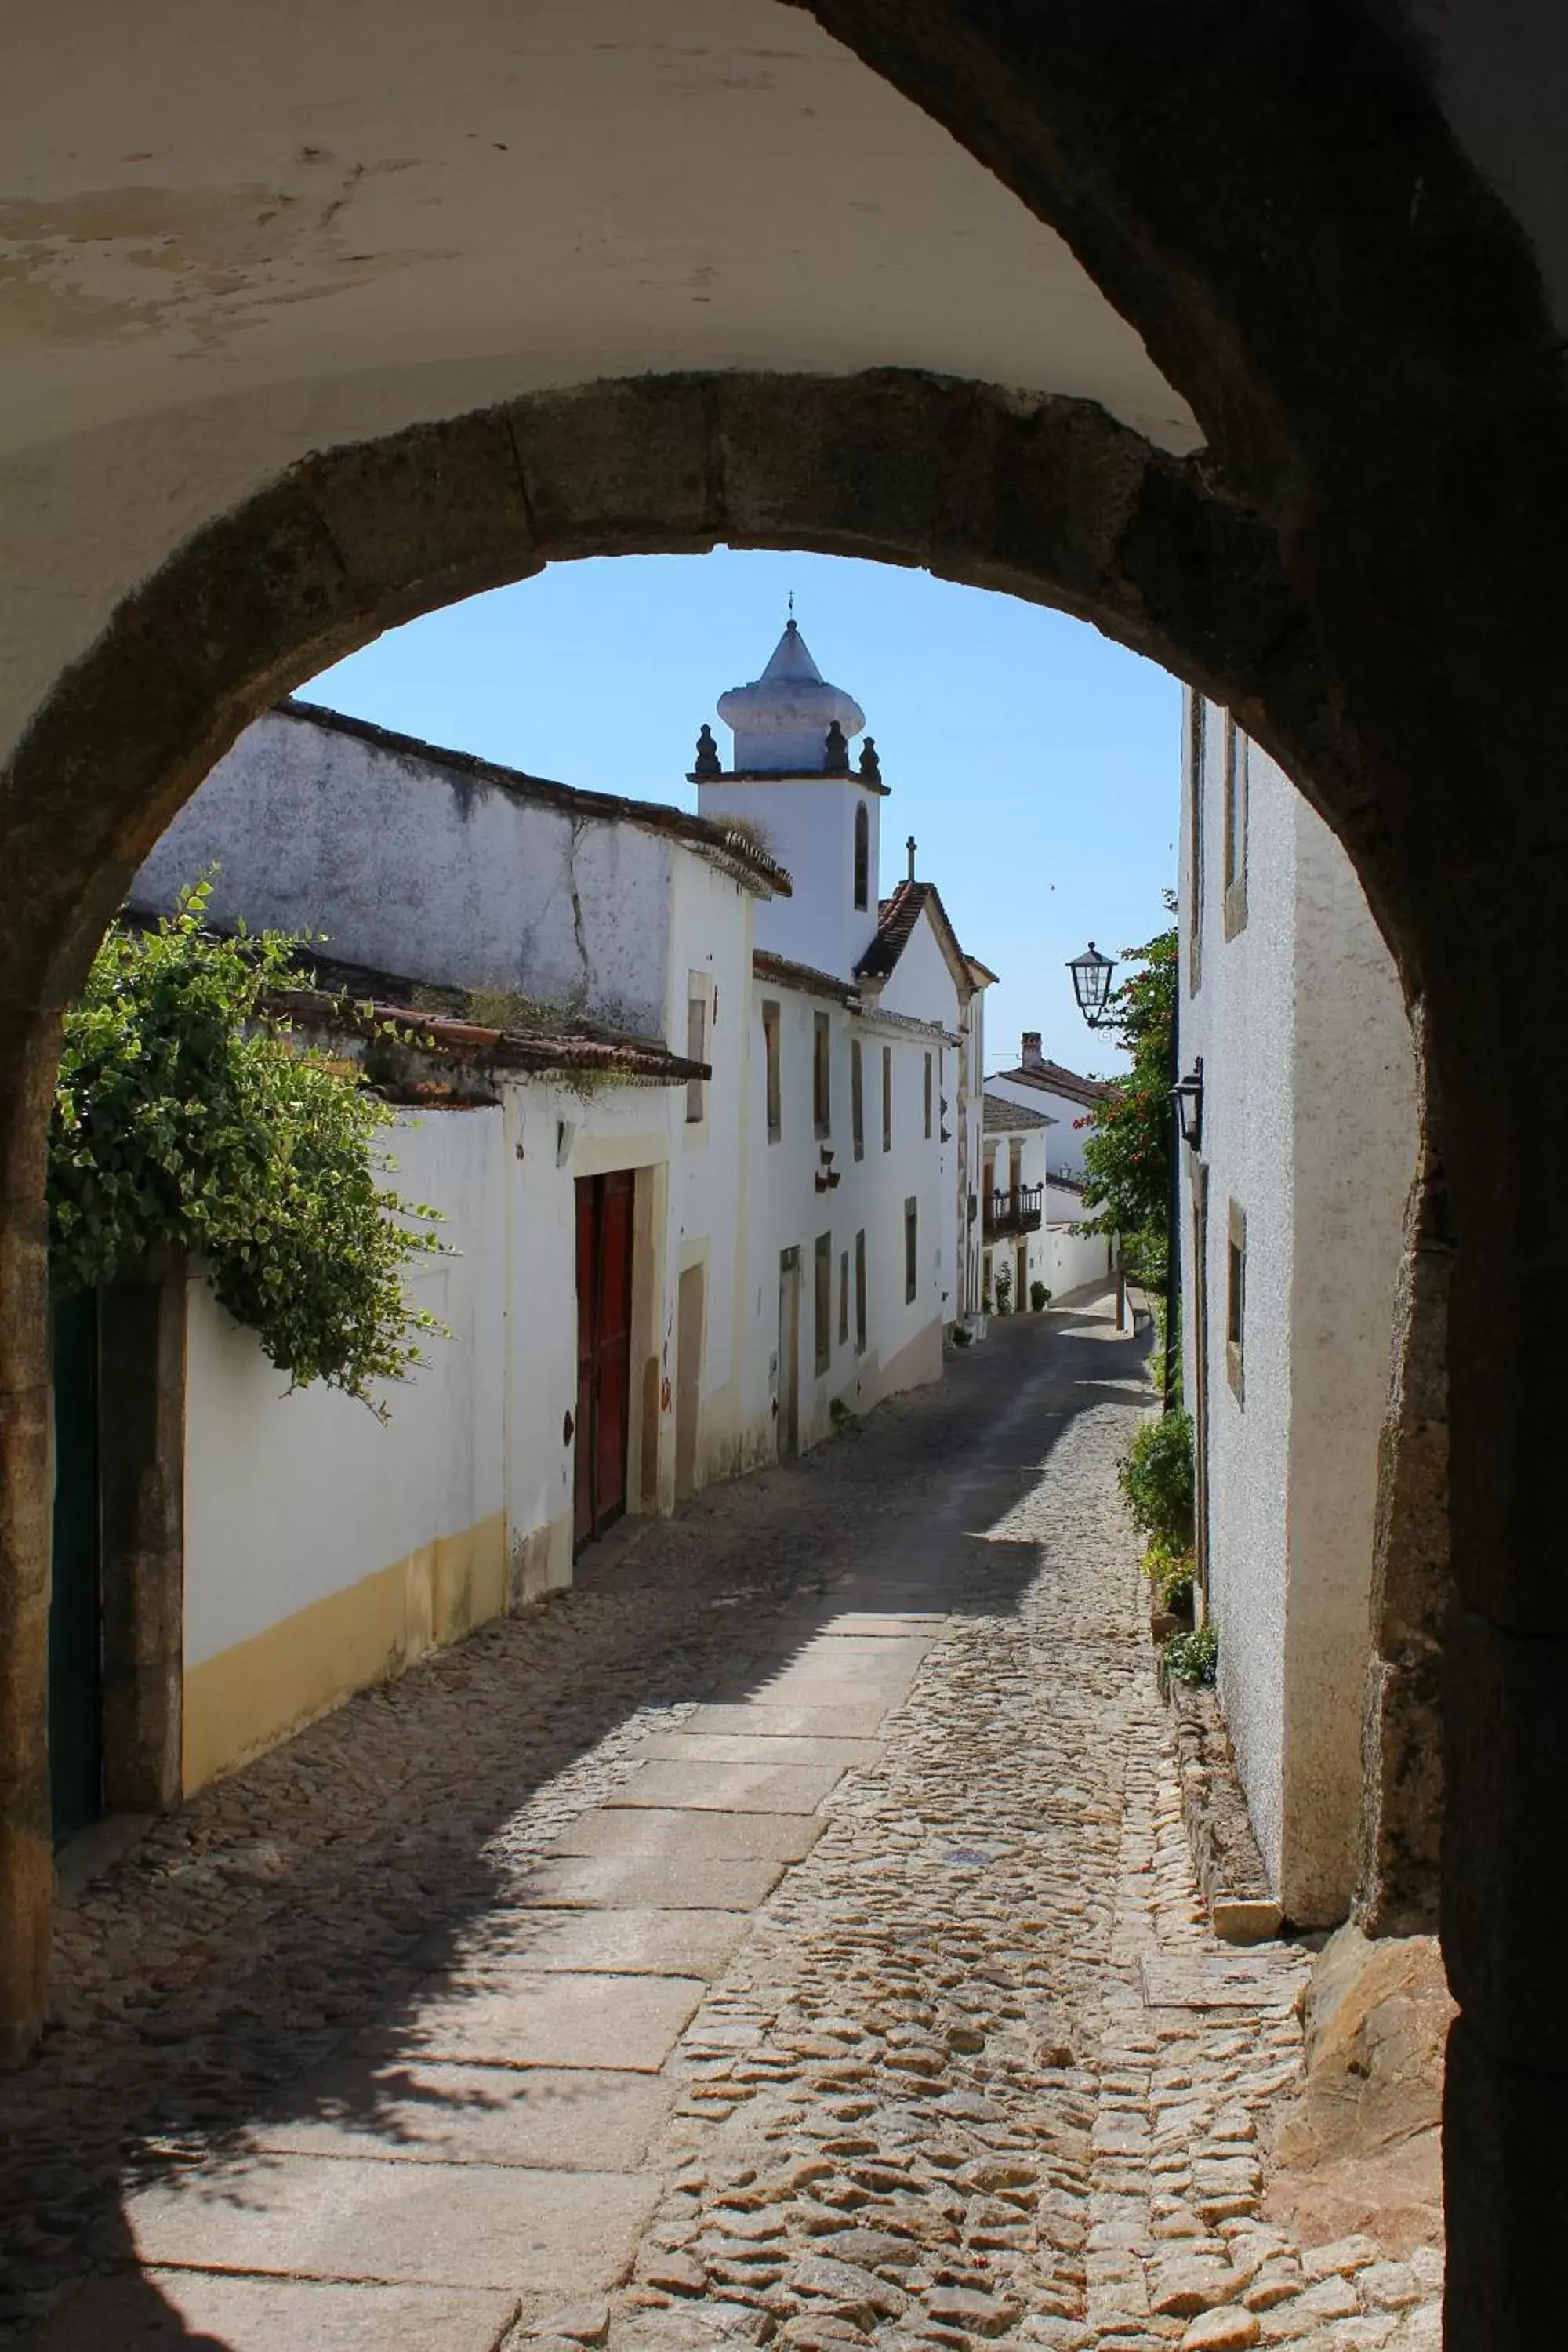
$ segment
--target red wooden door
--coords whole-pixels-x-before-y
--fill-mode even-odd
[[[578,1385],[574,1463],[574,1538],[577,1550],[602,1533],[626,1511],[629,1420],[634,1177],[630,1171],[579,1180],[576,1186],[576,1248],[578,1314]]]

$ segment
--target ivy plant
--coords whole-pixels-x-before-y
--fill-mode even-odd
[[[1177,934],[1173,926],[1137,948],[1122,951],[1132,970],[1111,995],[1110,1009],[1119,1042],[1131,1059],[1130,1070],[1091,1116],[1075,1123],[1090,1128],[1084,1145],[1086,1215],[1079,1231],[1122,1235],[1126,1263],[1153,1290],[1163,1283],[1168,1241],[1171,1127],[1171,1048],[1176,1008]]]
[[[175,911],[147,932],[116,923],[98,950],[82,997],[67,1015],[47,1157],[51,1282],[59,1295],[94,1286],[166,1244],[200,1253],[215,1295],[297,1388],[321,1381],[389,1415],[381,1390],[426,1360],[420,1341],[445,1328],[408,1298],[403,1278],[414,1261],[444,1247],[434,1231],[440,1213],[383,1184],[396,1164],[376,1140],[394,1116],[354,1066],[300,1045],[276,1003],[280,992],[300,987],[298,940],[272,931],[218,938],[203,928],[212,886],[206,879],[184,892]]]

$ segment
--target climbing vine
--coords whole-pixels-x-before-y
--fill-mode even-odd
[[[1134,969],[1114,992],[1110,1003],[1119,1040],[1131,1059],[1131,1071],[1097,1108],[1085,1143],[1087,1231],[1121,1234],[1128,1264],[1152,1288],[1163,1285],[1168,1244],[1171,1129],[1171,1051],[1176,1003],[1177,934],[1173,926],[1124,956]]]
[[[377,1387],[404,1379],[424,1360],[420,1340],[444,1328],[407,1298],[403,1277],[415,1260],[443,1248],[433,1230],[439,1213],[383,1186],[395,1164],[376,1140],[394,1116],[353,1065],[300,1046],[276,1005],[280,992],[300,987],[296,940],[270,932],[221,939],[203,929],[212,885],[205,880],[184,892],[175,913],[147,932],[117,923],[100,946],[80,1000],[67,1015],[47,1157],[51,1281],[60,1295],[95,1286],[165,1244],[200,1252],[215,1294],[297,1388],[320,1380],[388,1414]]]

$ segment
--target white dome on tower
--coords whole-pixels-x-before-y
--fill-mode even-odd
[[[734,732],[734,772],[821,773],[828,771],[827,733],[836,721],[845,740],[865,728],[865,713],[847,693],[824,680],[792,616],[760,678],[724,693],[718,704],[719,716]]]

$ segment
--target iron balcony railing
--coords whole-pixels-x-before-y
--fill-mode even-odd
[[[1028,1233],[1040,1229],[1043,1218],[1044,1184],[995,1190],[988,1195],[984,1230],[987,1237],[1012,1233]]]

